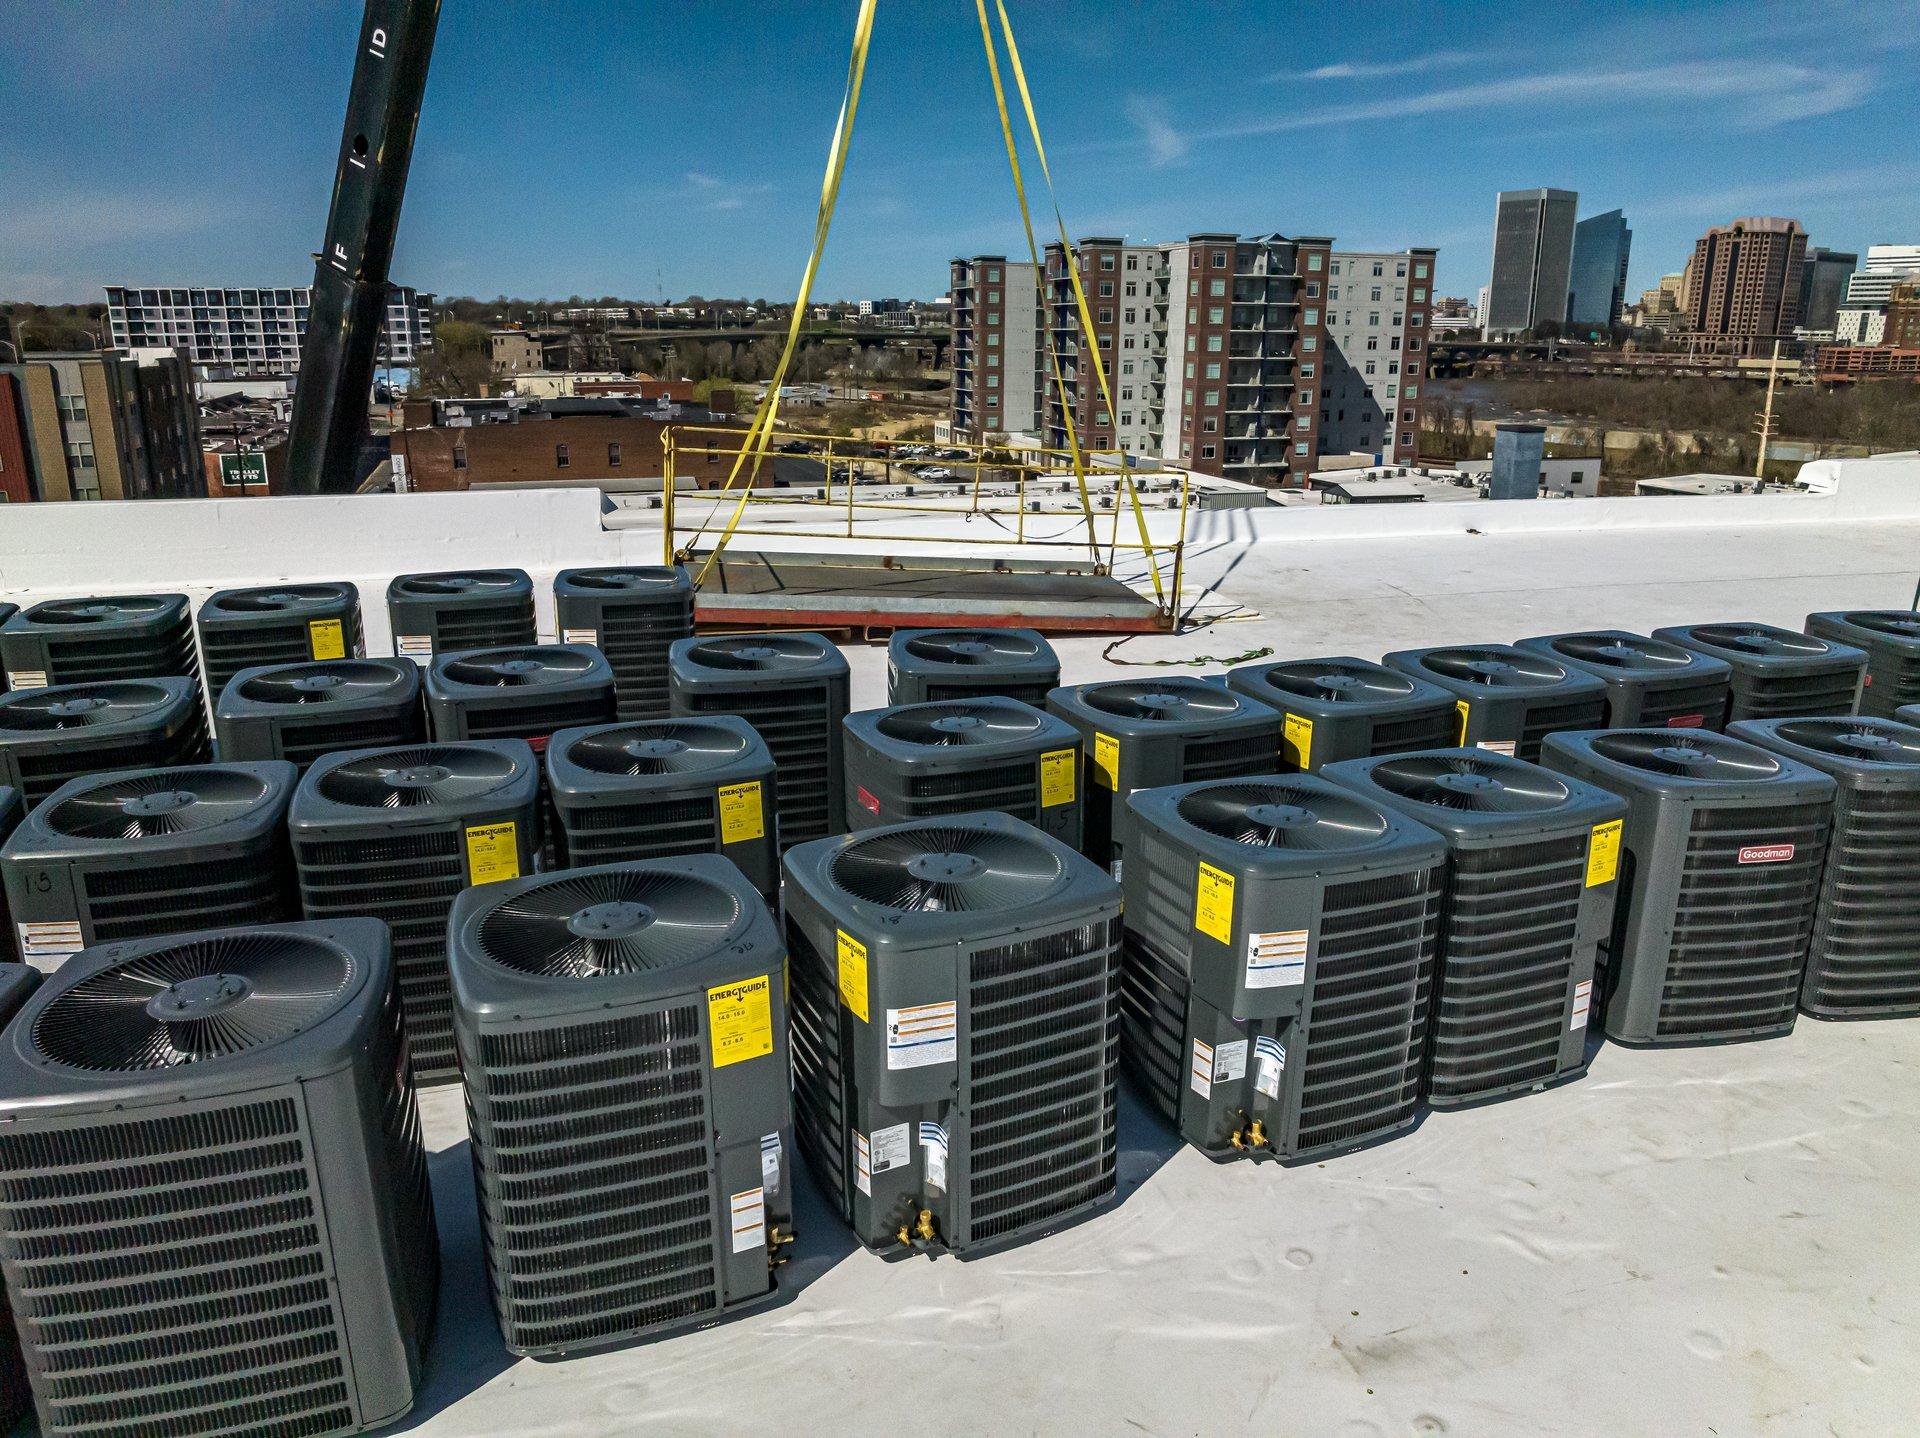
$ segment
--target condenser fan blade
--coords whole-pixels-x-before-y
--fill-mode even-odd
[[[46,820],[57,832],[73,837],[137,839],[214,829],[250,810],[268,791],[262,782],[248,774],[220,768],[185,768],[144,774],[103,783],[56,805]]]
[[[608,775],[641,776],[698,773],[731,761],[746,752],[746,741],[736,733],[715,726],[682,722],[653,722],[611,729],[577,739],[564,750],[565,757],[582,768]]]
[[[1386,830],[1386,819],[1376,811],[1353,799],[1312,786],[1278,783],[1229,782],[1192,791],[1179,800],[1178,811],[1183,819],[1208,833],[1252,847],[1312,851],[1348,850],[1375,842]]]
[[[331,801],[353,807],[399,809],[435,807],[455,803],[491,792],[514,775],[515,765],[507,755],[490,750],[447,746],[424,746],[389,750],[347,762],[322,773],[316,782],[319,795]]]
[[[167,692],[155,685],[126,681],[63,686],[41,690],[23,691],[0,702],[0,731],[59,731],[125,723],[162,708],[167,703]]]
[[[1377,765],[1370,771],[1373,781],[1388,792],[1433,807],[1461,812],[1494,813],[1535,813],[1553,810],[1566,802],[1570,792],[1561,782],[1534,766],[1500,760],[1490,755],[1400,755]]]
[[[34,621],[61,624],[89,624],[142,619],[161,612],[165,609],[165,601],[134,596],[111,596],[107,597],[52,602],[38,606],[30,613]]]
[[[1850,622],[1860,627],[1900,637],[1920,639],[1920,613],[1901,611],[1877,611],[1849,614],[1844,617]]]
[[[1781,739],[1815,751],[1859,761],[1900,765],[1920,765],[1920,741],[1909,726],[1863,717],[1808,717],[1780,723],[1774,731]]]
[[[906,641],[906,649],[916,657],[930,661],[961,666],[983,666],[1033,658],[1038,651],[1031,640],[984,630],[944,631],[935,635],[916,636]]]
[[[1678,646],[1644,637],[1625,634],[1598,633],[1566,636],[1554,641],[1553,647],[1570,658],[1617,668],[1642,670],[1690,667],[1695,661],[1691,654]]]
[[[1413,692],[1412,682],[1405,677],[1380,667],[1336,659],[1299,661],[1267,670],[1267,681],[1277,689],[1300,698],[1332,703],[1384,702],[1405,698]]]
[[[1699,640],[1722,648],[1760,655],[1813,657],[1827,653],[1829,645],[1817,638],[1763,625],[1702,625],[1691,631]]]
[[[1064,871],[1055,854],[1036,842],[1002,831],[948,826],[912,827],[854,841],[835,854],[829,866],[833,882],[852,896],[896,910],[912,912],[993,912],[1022,906],[1039,900],[1056,887]]]
[[[1698,732],[1670,732],[1615,731],[1596,735],[1590,742],[1595,753],[1612,760],[1651,773],[1710,782],[1735,782],[1769,778],[1778,773],[1780,765],[1772,757],[1720,736]]]
[[[814,663],[821,655],[815,643],[778,635],[734,636],[702,642],[691,647],[688,658],[708,668],[748,671],[768,671],[797,668]]]
[[[1013,741],[1031,736],[1046,722],[1038,714],[1023,714],[1009,707],[959,701],[917,706],[885,713],[875,723],[879,732],[896,741],[930,747],[970,747]]]
[[[1224,719],[1239,712],[1241,706],[1230,691],[1192,679],[1157,684],[1123,681],[1092,686],[1082,692],[1084,702],[1095,709],[1121,717],[1152,722],[1202,723]]]
[[[703,959],[727,943],[742,914],[740,902],[726,889],[694,876],[643,870],[562,874],[505,900],[485,914],[478,929],[479,943],[492,960],[516,971],[553,977],[586,978],[670,968]]]
[[[391,689],[396,682],[392,673],[376,666],[349,661],[295,666],[252,677],[241,685],[241,696],[253,702],[277,705],[301,705],[334,704],[365,699]]]
[[[1421,661],[1427,668],[1456,682],[1494,687],[1535,687],[1559,683],[1566,677],[1565,672],[1551,662],[1519,650],[1487,647],[1441,650],[1428,653]]]

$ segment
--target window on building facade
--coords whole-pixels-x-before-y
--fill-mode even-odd
[[[1109,307],[1105,307],[1098,310],[1097,315],[1097,322],[1104,325],[1111,324],[1113,321],[1114,310]]]
[[[1309,325],[1315,325],[1319,323],[1319,310],[1316,308],[1307,308],[1304,312],[1303,318],[1305,323]]]
[[[1307,271],[1312,272],[1318,272],[1322,270],[1323,256],[1315,251],[1307,256]]]
[[[555,459],[556,467],[563,468],[570,466],[569,445],[563,442],[555,444]]]
[[[467,449],[464,443],[457,443],[453,446],[452,455],[453,468],[457,471],[464,470],[468,467]]]
[[[1224,341],[1220,335],[1215,334],[1208,337],[1207,348],[1208,353],[1218,353],[1222,351]]]
[[[1209,307],[1208,314],[1208,324],[1217,325],[1224,323],[1224,307]]]
[[[999,267],[989,267],[987,271],[987,278],[989,282],[998,282],[1001,278],[1001,273]]]
[[[1428,267],[1425,262],[1415,264],[1414,275],[1416,279],[1424,279],[1428,278]]]
[[[1113,271],[1116,266],[1116,257],[1111,253],[1103,253],[1100,257],[1100,266],[1103,271]]]
[[[1227,255],[1225,250],[1214,250],[1212,256],[1212,267],[1216,269],[1225,269],[1227,262]]]
[[[1203,444],[1201,447],[1201,457],[1204,459],[1213,459],[1216,455],[1216,446],[1212,444]]]
[[[1220,399],[1220,391],[1214,389],[1204,390],[1204,404],[1209,407],[1218,406]]]
[[[1296,416],[1296,428],[1300,430],[1308,430],[1311,426],[1311,415],[1306,413],[1302,413]]]
[[[1099,282],[1099,297],[1104,298],[1114,297],[1114,283],[1109,280],[1104,280]]]
[[[1374,375],[1376,371],[1376,362],[1372,360],[1365,361],[1364,372],[1369,376]]]
[[[1306,455],[1308,452],[1308,444],[1304,441],[1298,441],[1295,446],[1295,453],[1298,455]]]
[[[1218,417],[1208,416],[1203,418],[1202,427],[1202,433],[1218,433]]]
[[[1309,335],[1302,338],[1301,345],[1302,350],[1306,352],[1314,352],[1317,348],[1317,337]]]
[[[1310,362],[1300,364],[1298,372],[1301,378],[1313,378],[1315,374],[1315,365]]]
[[[1209,380],[1218,380],[1221,376],[1221,364],[1217,362],[1211,362],[1206,365],[1205,378]]]
[[[1220,279],[1210,281],[1209,290],[1209,296],[1217,298],[1225,296],[1225,281]]]
[[[1371,273],[1374,278],[1382,277],[1384,272],[1383,267],[1383,263],[1377,261],[1372,264]]]

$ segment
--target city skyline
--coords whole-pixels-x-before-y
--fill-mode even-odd
[[[1820,246],[1858,252],[1920,230],[1920,161],[1875,158],[1859,137],[1868,106],[1877,130],[1920,121],[1920,99],[1898,79],[1919,45],[1902,6],[1648,6],[1596,20],[1462,5],[1440,12],[1388,6],[1328,24],[1332,10],[1217,13],[1148,3],[1119,13],[1091,5],[1014,8],[1069,228],[1164,243],[1193,226],[1333,234],[1360,250],[1438,246],[1440,292],[1470,296],[1489,273],[1494,192],[1540,185],[1579,191],[1586,213],[1622,208],[1635,232],[1628,295],[1679,268],[1703,229],[1748,214],[1792,216]],[[852,15],[778,3],[743,27],[722,6],[677,6],[639,23],[612,5],[536,13],[473,0],[442,20],[393,272],[399,281],[448,294],[790,297],[804,258]],[[105,283],[304,285],[320,236],[360,7],[339,3],[309,14],[164,5],[133,12],[48,13],[0,63],[0,81],[16,98],[15,143],[0,160],[0,299],[98,303]],[[950,257],[1023,248],[973,19],[966,6],[882,6],[847,181],[816,297],[940,294]],[[1244,56],[1240,81],[1222,84],[1220,55]]]

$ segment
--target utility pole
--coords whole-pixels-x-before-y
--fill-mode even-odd
[[[1773,412],[1781,345],[1780,339],[1776,337],[1773,345],[1764,410],[1758,429],[1759,442],[1755,473],[1756,479],[1763,479],[1773,427]]]

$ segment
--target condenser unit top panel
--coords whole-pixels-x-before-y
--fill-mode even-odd
[[[1563,732],[1546,736],[1544,749],[1590,765],[1602,776],[1602,787],[1659,792],[1685,798],[1710,796],[1717,800],[1751,794],[1762,803],[1816,802],[1832,795],[1832,780],[1815,769],[1742,740],[1712,731],[1649,728]]]
[[[1247,666],[1231,672],[1264,694],[1268,692],[1275,707],[1360,717],[1392,712],[1421,701],[1448,702],[1451,697],[1440,688],[1416,676],[1348,655],[1283,661]]]
[[[1276,710],[1227,688],[1189,676],[1172,676],[1158,679],[1105,681],[1053,690],[1048,702],[1064,713],[1084,718],[1087,723],[1121,736],[1229,732],[1236,729],[1278,725],[1280,717]]]
[[[1624,802],[1604,790],[1529,762],[1479,748],[1455,748],[1339,762],[1322,771],[1329,780],[1354,785],[1366,797],[1378,794],[1389,804],[1401,807],[1426,826],[1467,839],[1497,834],[1504,843],[1531,833],[1565,833],[1569,827],[1624,815]]]
[[[731,714],[690,718],[651,720],[572,728],[556,732],[549,741],[546,760],[551,786],[559,792],[632,791],[636,779],[652,778],[719,781],[741,768],[762,768],[773,761],[763,740],[747,721]]]
[[[298,774],[295,766],[283,760],[248,763],[221,763],[162,769],[97,773],[70,780],[41,803],[8,843],[11,854],[49,860],[91,858],[117,851],[156,857],[168,850],[247,841],[281,823]]]
[[[300,620],[312,617],[328,617],[357,601],[357,591],[351,583],[328,582],[228,589],[214,592],[201,608],[200,619],[229,618],[240,620],[268,618]]]
[[[1920,727],[1895,721],[1863,716],[1782,718],[1736,722],[1728,727],[1728,735],[1786,753],[1797,761],[1831,774],[1843,774],[1865,784],[1911,787],[1920,782]]]
[[[1730,668],[1725,662],[1674,643],[1622,630],[1596,630],[1540,637],[1520,641],[1521,648],[1545,651],[1573,666],[1604,677],[1646,676],[1659,677],[1671,676],[1708,680],[1728,674]]]
[[[479,808],[511,807],[531,802],[538,792],[538,770],[532,748],[522,739],[503,739],[421,744],[352,750],[321,756],[306,773],[295,796],[289,822],[296,828],[311,824],[373,823],[424,826],[447,823]]]
[[[1864,652],[1814,635],[1756,622],[1727,622],[1657,628],[1653,637],[1705,650],[1737,667],[1751,668],[1760,665],[1785,671],[1798,663],[1825,669],[1833,667],[1836,661],[1856,661],[1864,667],[1868,657]]]
[[[199,701],[199,686],[192,679],[179,677],[89,682],[0,694],[0,742],[45,739],[61,733],[87,731],[91,737],[103,739],[122,729],[137,728],[180,712]]]
[[[1574,670],[1546,656],[1510,645],[1480,645],[1444,647],[1399,651],[1384,656],[1385,663],[1425,678],[1450,692],[1470,697],[1500,694],[1524,695],[1589,693],[1597,697],[1604,693],[1604,686],[1590,674]]]
[[[1438,863],[1446,851],[1438,834],[1406,817],[1315,774],[1284,775],[1207,781],[1136,792],[1128,801],[1137,819],[1211,863],[1231,871],[1280,878],[1336,872],[1349,873],[1385,866],[1403,870],[1411,864]]]
[[[319,718],[327,707],[406,705],[418,698],[421,683],[419,666],[411,662],[382,659],[341,659],[257,666],[238,671],[219,697],[215,712],[221,719],[266,712],[278,713],[297,708],[314,710],[311,717]]]
[[[669,649],[674,684],[687,688],[709,686],[735,688],[748,684],[773,687],[847,675],[849,669],[844,655],[822,634],[806,632],[683,637]]]
[[[1842,631],[1859,631],[1862,641],[1869,641],[1920,656],[1920,612],[1895,610],[1867,610],[1863,611],[1833,611],[1810,614],[1807,620],[1809,626],[1819,620]]]
[[[897,666],[919,672],[966,671],[989,669],[1017,678],[1029,673],[1039,677],[1058,674],[1058,657],[1046,639],[1036,630],[1012,628],[1002,629],[940,628],[896,630],[889,642],[889,658]]]
[[[429,697],[447,699],[499,696],[499,691],[563,690],[613,685],[613,673],[603,653],[595,647],[584,645],[532,645],[445,653],[434,659],[425,681]]]
[[[388,586],[388,600],[425,600],[437,603],[455,603],[473,601],[490,601],[532,595],[532,583],[529,575],[522,569],[487,569],[399,575]]]
[[[188,617],[188,598],[183,594],[104,596],[44,601],[22,610],[6,621],[5,629],[11,633],[65,637],[117,628],[153,630],[179,623]]]
[[[906,760],[941,755],[976,754],[983,758],[1004,750],[1028,751],[1036,747],[1078,745],[1080,732],[1060,718],[1018,701],[995,696],[970,699],[936,701],[857,712],[846,717],[846,727],[877,752]]]
[[[664,600],[690,597],[693,591],[690,577],[682,566],[636,566],[631,567],[570,568],[559,572],[554,581],[556,595],[577,594],[589,598],[639,600]]]

